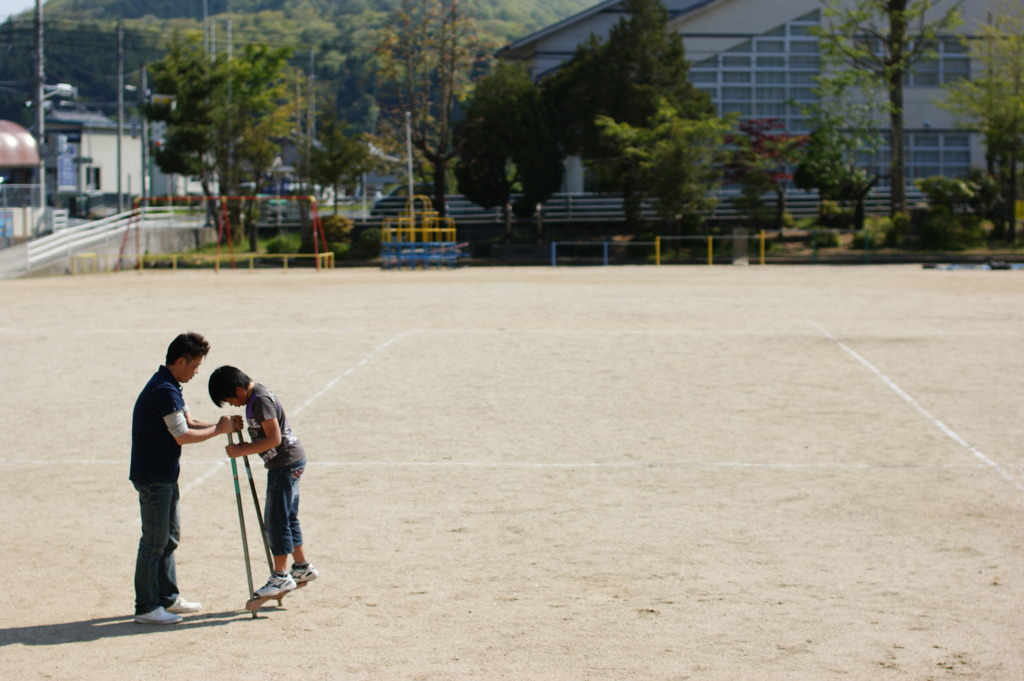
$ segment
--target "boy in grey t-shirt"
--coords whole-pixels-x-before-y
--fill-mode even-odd
[[[315,579],[320,574],[307,560],[298,516],[299,504],[299,483],[306,465],[305,451],[292,429],[281,404],[270,390],[254,381],[239,369],[231,366],[221,366],[212,373],[209,380],[210,398],[220,407],[225,403],[238,407],[245,407],[245,420],[251,441],[226,446],[226,453],[231,458],[258,453],[268,472],[264,515],[265,529],[273,558],[273,571],[266,585],[254,592],[257,597],[273,597],[296,588],[297,584]],[[287,566],[289,554],[294,559],[290,573]],[[237,423],[236,431],[241,429],[241,423]],[[234,417],[240,422],[242,417]]]

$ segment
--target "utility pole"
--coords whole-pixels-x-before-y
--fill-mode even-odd
[[[316,101],[314,49],[312,44],[309,48],[309,105],[307,111],[307,128],[305,162],[305,177],[307,185],[307,194],[315,195],[312,176],[312,149],[316,134]]]
[[[118,20],[117,29],[117,71],[118,75],[117,98],[117,177],[118,213],[125,212],[124,196],[122,188],[123,158],[124,100],[124,66],[123,43],[123,23]]]
[[[144,105],[149,103],[147,68],[147,64],[143,63],[141,70],[141,81],[139,93],[139,115],[141,122],[141,157],[142,171],[141,194],[143,198],[148,197],[150,184],[148,154],[149,156],[149,129],[148,120],[144,112]]]
[[[411,134],[411,112],[406,110],[405,115],[406,149],[407,175],[408,189],[408,206],[410,218],[410,226],[415,230],[415,207],[414,193],[413,160]],[[412,231],[412,237],[415,241],[415,231]]]
[[[35,103],[37,146],[39,157],[38,183],[39,187],[39,206],[42,210],[44,221],[46,210],[46,172],[44,114],[44,84],[45,80],[44,63],[43,30],[43,13],[42,8],[43,0],[36,0],[35,9],[35,42],[36,64]]]

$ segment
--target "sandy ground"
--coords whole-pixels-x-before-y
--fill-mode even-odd
[[[1024,272],[925,270],[919,267],[723,267],[674,268],[495,268],[432,272],[335,271],[130,273],[0,282],[0,409],[5,425],[0,456],[0,518],[9,565],[0,610],[0,666],[6,679],[555,680],[1018,680],[1024,678]],[[254,619],[242,609],[247,589],[232,481],[221,438],[186,448],[181,479],[184,534],[177,561],[183,594],[205,606],[176,627],[147,627],[131,622],[138,509],[127,475],[132,404],[175,334],[202,331],[214,348],[185,394],[194,414],[212,419],[222,413],[207,399],[206,381],[214,366],[234,363],[278,393],[310,455],[301,508],[308,551],[323,577]],[[265,562],[253,548],[254,581],[266,580]]]

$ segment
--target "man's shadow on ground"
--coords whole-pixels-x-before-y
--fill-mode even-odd
[[[0,629],[0,647],[16,644],[35,646],[59,645],[68,643],[93,641],[105,638],[134,636],[186,629],[195,629],[224,626],[235,622],[255,619],[250,612],[230,611],[187,616],[179,624],[169,625],[147,625],[135,623],[131,616],[124,616],[101,618],[72,622]]]

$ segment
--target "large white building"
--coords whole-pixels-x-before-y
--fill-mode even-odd
[[[818,0],[663,0],[670,16],[669,26],[681,34],[691,66],[691,82],[710,95],[720,115],[735,111],[743,118],[775,118],[784,120],[790,133],[806,132],[810,128],[802,104],[813,102],[816,78],[827,71],[813,29],[823,21],[824,5]],[[981,136],[965,129],[936,103],[945,94],[941,84],[969,75],[972,67],[961,37],[973,34],[997,3],[985,0],[963,0],[960,9],[964,24],[936,44],[938,59],[920,66],[908,77],[904,93],[908,184],[917,178],[935,175],[957,176],[985,162]],[[608,0],[509,45],[502,52],[501,57],[524,62],[536,80],[553,71],[573,56],[578,45],[592,34],[603,38],[624,15],[622,0]],[[955,2],[940,0],[925,18],[930,21],[939,19]],[[583,182],[578,172],[570,174],[567,190],[580,191]]]

